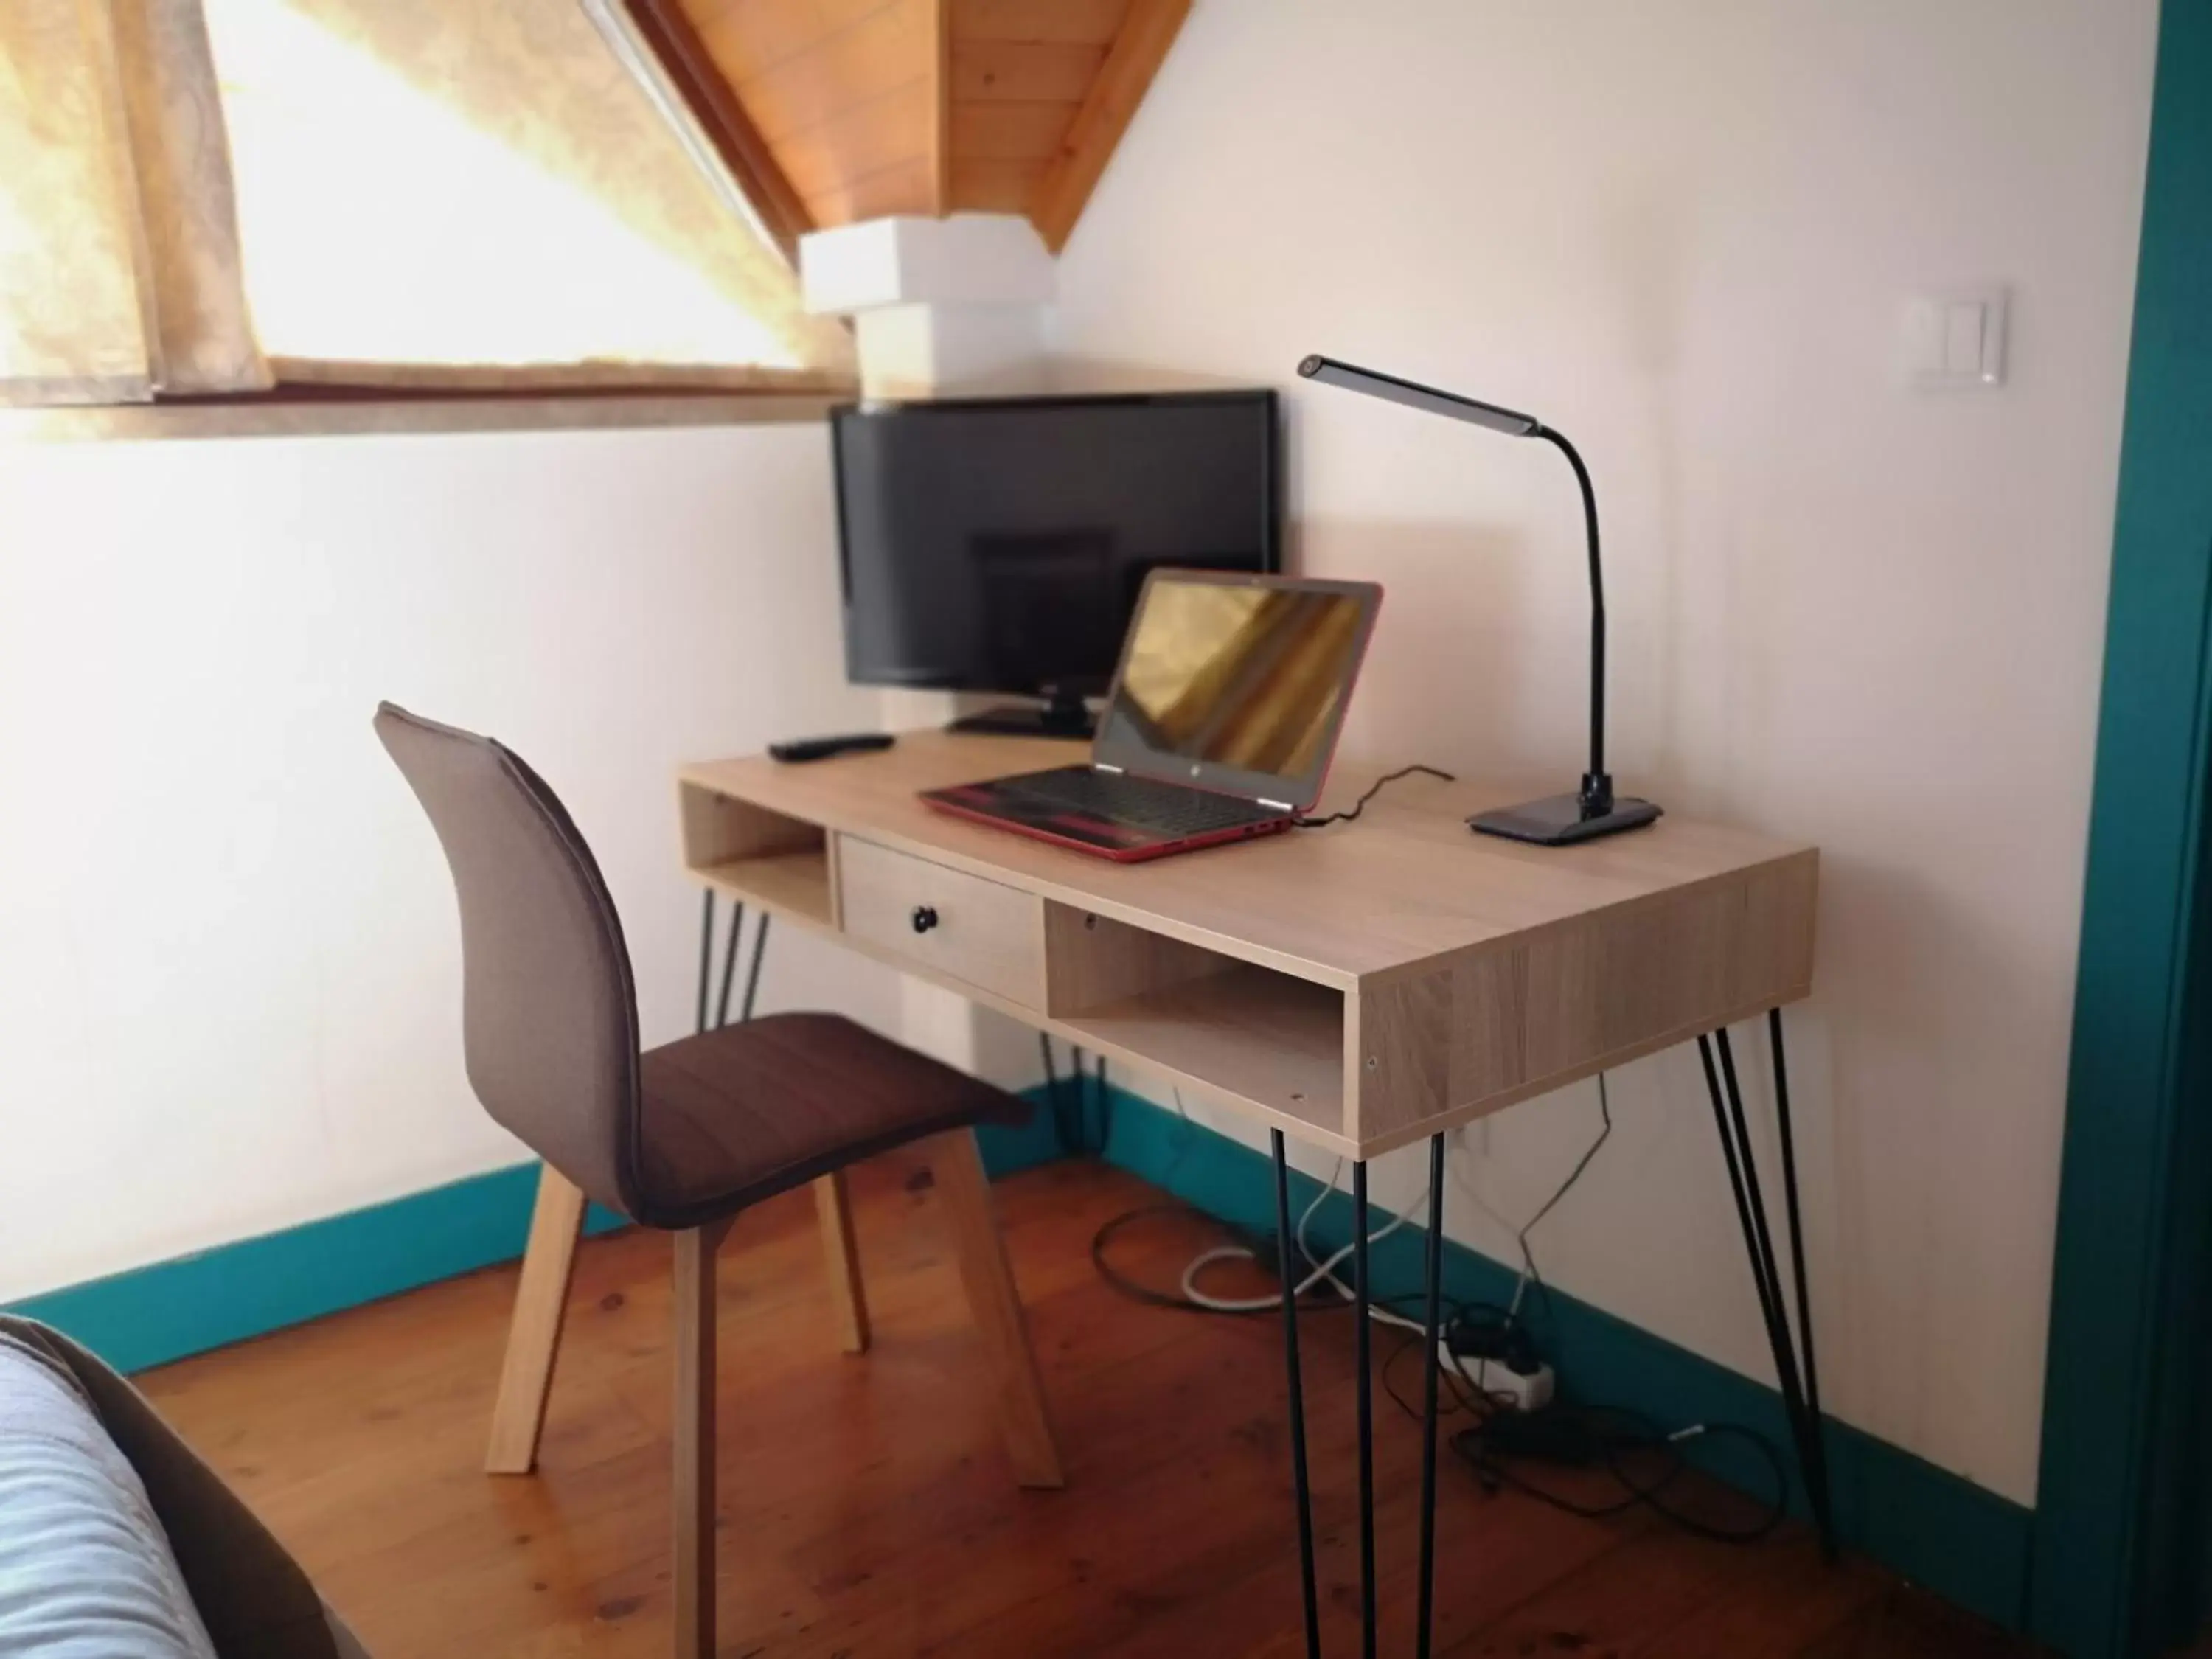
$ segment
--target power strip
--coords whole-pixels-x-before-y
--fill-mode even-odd
[[[1503,1359],[1486,1359],[1467,1355],[1454,1356],[1443,1338],[1438,1339],[1438,1364],[1468,1378],[1495,1403],[1512,1410],[1531,1413],[1549,1405],[1554,1395],[1554,1374],[1549,1366],[1538,1361],[1531,1371],[1517,1370]]]

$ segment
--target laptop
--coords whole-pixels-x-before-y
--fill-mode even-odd
[[[1319,799],[1382,597],[1375,583],[1157,568],[1148,575],[1130,625],[1089,763],[922,793],[931,807],[1119,861],[1129,862],[1285,830]]]

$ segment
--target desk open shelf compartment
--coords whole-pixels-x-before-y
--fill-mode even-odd
[[[687,783],[680,786],[679,803],[685,865],[696,877],[729,896],[823,927],[836,926],[835,890],[828,837],[823,828]]]
[[[1346,1132],[1345,996],[1337,989],[1054,902],[1045,908],[1047,1012],[1074,1039],[1140,1056],[1143,1062],[1338,1135]]]

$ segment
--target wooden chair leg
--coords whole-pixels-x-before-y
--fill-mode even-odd
[[[1018,1483],[1024,1487],[1056,1489],[1065,1486],[1062,1467],[1020,1300],[994,1215],[989,1188],[973,1132],[963,1129],[933,1137],[924,1145],[952,1232],[962,1278],[997,1390],[1002,1422]]]
[[[715,1253],[732,1224],[726,1220],[674,1235],[674,1355],[676,1407],[673,1425],[673,1571],[676,1656],[679,1659],[713,1659],[715,1636],[716,1387],[716,1309]]]
[[[485,1466],[492,1474],[528,1474],[534,1469],[550,1386],[566,1310],[576,1249],[586,1206],[583,1192],[549,1166],[542,1168],[495,1405]]]
[[[870,1327],[846,1174],[842,1169],[815,1181],[813,1187],[841,1347],[848,1353],[865,1353],[870,1343]]]

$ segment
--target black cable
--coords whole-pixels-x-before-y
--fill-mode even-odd
[[[1310,829],[1358,819],[1365,805],[1388,784],[1414,774],[1424,774],[1448,782],[1456,782],[1455,775],[1424,763],[1415,763],[1390,773],[1378,779],[1349,809],[1316,817],[1300,817],[1295,820],[1295,827]]]
[[[1498,1412],[1451,1437],[1454,1450],[1474,1468],[1487,1490],[1509,1487],[1583,1519],[1605,1520],[1643,1505],[1692,1534],[1723,1543],[1753,1544],[1771,1534],[1787,1517],[1789,1480],[1782,1459],[1771,1441],[1750,1428],[1729,1422],[1702,1425],[1668,1436],[1638,1414],[1616,1408],[1553,1405],[1531,1413]],[[1773,1493],[1758,1522],[1745,1527],[1724,1527],[1689,1513],[1663,1496],[1689,1465],[1680,1447],[1692,1438],[1738,1439],[1756,1450],[1773,1476]],[[1544,1487],[1510,1467],[1512,1459],[1583,1468],[1601,1466],[1622,1488],[1621,1497],[1598,1503],[1582,1502]],[[1664,1460],[1656,1480],[1640,1480],[1624,1461],[1633,1455],[1656,1453]]]
[[[1583,1518],[1604,1519],[1643,1505],[1686,1532],[1720,1542],[1749,1544],[1769,1536],[1786,1518],[1790,1480],[1774,1443],[1745,1425],[1726,1422],[1705,1424],[1668,1436],[1633,1412],[1554,1402],[1530,1413],[1486,1392],[1468,1372],[1458,1342],[1447,1340],[1451,1361],[1441,1371],[1453,1401],[1439,1416],[1465,1410],[1478,1413],[1475,1425],[1454,1435],[1451,1444],[1491,1489],[1505,1486]],[[1772,1496],[1757,1522],[1743,1528],[1722,1527],[1686,1511],[1662,1495],[1689,1465],[1680,1447],[1690,1438],[1741,1440],[1757,1453],[1772,1476]],[[1514,1457],[1584,1467],[1600,1462],[1624,1490],[1621,1498],[1592,1505],[1546,1489],[1507,1466]],[[1548,1294],[1534,1255],[1531,1234],[1581,1181],[1613,1130],[1606,1074],[1598,1073],[1601,1128],[1557,1189],[1515,1235],[1528,1277],[1548,1303]],[[1480,1316],[1486,1336],[1509,1337],[1525,1328],[1517,1310],[1478,1301],[1456,1305],[1443,1328],[1448,1339]],[[1419,1421],[1419,1414],[1398,1389],[1392,1374],[1407,1352],[1424,1346],[1415,1335],[1400,1345],[1382,1367],[1385,1390],[1407,1415]],[[1656,1480],[1641,1480],[1626,1460],[1656,1454],[1664,1460]]]
[[[1747,1545],[1770,1536],[1787,1517],[1790,1478],[1780,1455],[1767,1437],[1742,1425],[1723,1422],[1698,1425],[1669,1436],[1632,1411],[1556,1402],[1528,1413],[1483,1389],[1455,1342],[1449,1365],[1432,1357],[1449,1397],[1439,1401],[1439,1417],[1472,1413],[1475,1423],[1451,1437],[1450,1444],[1490,1492],[1507,1487],[1577,1517],[1602,1521],[1644,1506],[1688,1534],[1717,1542]],[[1757,1522],[1742,1527],[1722,1526],[1691,1512],[1667,1495],[1690,1465],[1680,1447],[1694,1438],[1741,1440],[1757,1454],[1772,1476],[1772,1495]],[[1211,1305],[1130,1279],[1109,1261],[1108,1248],[1125,1229],[1149,1217],[1167,1214],[1212,1219],[1178,1198],[1126,1211],[1101,1224],[1091,1241],[1091,1259],[1101,1279],[1117,1293],[1146,1306],[1234,1318],[1270,1317],[1279,1312],[1279,1298],[1249,1309]],[[1605,1076],[1599,1074],[1601,1128],[1561,1184],[1516,1236],[1530,1280],[1544,1291],[1529,1237],[1582,1179],[1613,1128]],[[1602,1469],[1620,1488],[1620,1496],[1589,1504],[1548,1488],[1514,1468],[1515,1462]],[[1522,1331],[1519,1314],[1492,1302],[1451,1304],[1441,1329],[1449,1336],[1469,1329],[1496,1338]],[[1419,1421],[1422,1412],[1399,1387],[1405,1357],[1426,1348],[1422,1333],[1407,1333],[1382,1362],[1380,1379],[1387,1396],[1411,1419]],[[1297,1241],[1257,1238],[1224,1226],[1221,1230],[1279,1276],[1287,1267]],[[1303,1310],[1352,1306],[1318,1284],[1299,1301]],[[1182,1139],[1161,1183],[1172,1191],[1172,1176],[1188,1146],[1191,1127],[1186,1112]],[[1656,1478],[1644,1478],[1631,1461],[1656,1456],[1661,1461]],[[1384,1309],[1414,1299],[1410,1296],[1371,1297],[1371,1305]]]
[[[1149,1216],[1165,1214],[1194,1216],[1200,1213],[1178,1200],[1140,1206],[1118,1214],[1103,1224],[1094,1235],[1091,1248],[1091,1261],[1102,1280],[1118,1293],[1144,1305],[1194,1313],[1223,1312],[1191,1301],[1179,1291],[1165,1291],[1139,1283],[1125,1276],[1107,1259],[1107,1247],[1126,1227]]]
[[[1767,1437],[1742,1425],[1717,1421],[1668,1435],[1632,1411],[1558,1402],[1526,1413],[1482,1389],[1456,1351],[1440,1373],[1449,1399],[1439,1401],[1439,1417],[1472,1413],[1475,1423],[1451,1437],[1450,1445],[1490,1491],[1506,1487],[1578,1517],[1601,1521],[1644,1506],[1686,1533],[1725,1544],[1754,1544],[1772,1534],[1787,1516],[1790,1480],[1780,1455]],[[1773,1494],[1757,1522],[1743,1527],[1722,1526],[1693,1514],[1666,1496],[1689,1464],[1680,1448],[1692,1438],[1741,1440],[1756,1452],[1773,1477]],[[1090,1249],[1094,1268],[1110,1290],[1143,1305],[1192,1314],[1237,1318],[1273,1317],[1279,1310],[1279,1298],[1248,1309],[1193,1302],[1180,1288],[1163,1290],[1126,1276],[1109,1258],[1109,1247],[1126,1229],[1148,1218],[1166,1215],[1213,1219],[1178,1198],[1129,1209],[1109,1218],[1096,1231]],[[1588,1468],[1601,1466],[1621,1489],[1620,1496],[1592,1504],[1547,1489],[1512,1466],[1517,1460]],[[1510,1333],[1520,1324],[1516,1315],[1496,1304],[1478,1301],[1453,1304],[1441,1328],[1449,1335],[1478,1322],[1491,1333]],[[1398,1384],[1406,1356],[1426,1347],[1422,1333],[1407,1333],[1380,1368],[1383,1391],[1411,1420],[1419,1421],[1421,1412]],[[1280,1275],[1296,1241],[1255,1238],[1224,1225],[1221,1230]],[[1601,1092],[1605,1127],[1561,1188],[1528,1225],[1542,1218],[1579,1177],[1611,1128],[1610,1113]],[[1299,1300],[1304,1312],[1352,1306],[1317,1285]],[[1662,1461],[1656,1478],[1644,1479],[1629,1461],[1655,1455]],[[1371,1297],[1371,1305],[1383,1309],[1414,1299],[1407,1295]]]
[[[1506,1486],[1584,1519],[1608,1519],[1643,1505],[1691,1534],[1721,1542],[1749,1544],[1770,1535],[1786,1518],[1790,1478],[1774,1443],[1752,1429],[1732,1422],[1700,1425],[1674,1435],[1662,1434],[1649,1419],[1625,1409],[1556,1402],[1523,1413],[1507,1396],[1488,1393],[1468,1372],[1465,1358],[1455,1351],[1439,1373],[1450,1397],[1439,1404],[1439,1418],[1472,1413],[1476,1422],[1452,1437],[1453,1448],[1491,1491]],[[1690,1512],[1664,1495],[1690,1465],[1680,1448],[1694,1438],[1741,1440],[1757,1452],[1772,1476],[1773,1494],[1756,1523],[1737,1528],[1720,1526]],[[1621,1489],[1620,1496],[1593,1504],[1548,1489],[1511,1467],[1516,1461],[1585,1468],[1601,1466]],[[1407,1355],[1425,1346],[1420,1334],[1407,1334],[1382,1364],[1383,1390],[1410,1420],[1420,1421],[1421,1408],[1402,1391],[1398,1379]],[[1480,1316],[1492,1332],[1509,1332],[1516,1323],[1509,1311],[1492,1303],[1456,1304],[1443,1328],[1448,1336]],[[1663,1462],[1655,1479],[1640,1476],[1631,1460],[1656,1454]]]
[[[1509,1309],[1486,1300],[1446,1303],[1439,1331],[1451,1363],[1442,1367],[1442,1376],[1454,1403],[1440,1409],[1439,1417],[1482,1408],[1511,1408],[1510,1396],[1500,1396],[1485,1389],[1479,1380],[1468,1373],[1466,1359],[1453,1338],[1472,1328],[1504,1336],[1514,1332],[1517,1322]],[[1382,1372],[1386,1391],[1409,1419],[1419,1422],[1421,1412],[1399,1393],[1390,1378],[1407,1353],[1422,1346],[1422,1334],[1407,1331],[1386,1362]],[[1405,1311],[1393,1304],[1423,1302],[1419,1293],[1374,1298],[1375,1305]]]
[[[1439,1403],[1439,1419],[1479,1409],[1488,1403],[1479,1389],[1455,1362],[1453,1367],[1440,1368],[1440,1376],[1449,1398]],[[1401,1393],[1393,1378],[1405,1356],[1425,1346],[1422,1333],[1407,1332],[1382,1365],[1381,1377],[1386,1394],[1412,1421],[1421,1421],[1421,1408]],[[1412,1300],[1416,1298],[1401,1297],[1395,1300]]]
[[[1775,1494],[1765,1516],[1754,1528],[1727,1528],[1683,1513],[1658,1500],[1656,1495],[1645,1498],[1650,1507],[1673,1523],[1696,1534],[1723,1542],[1754,1543],[1771,1534],[1782,1524],[1787,1515],[1790,1480],[1779,1453],[1771,1442],[1749,1427],[1728,1421],[1696,1425],[1694,1437],[1712,1438],[1717,1437],[1741,1440],[1758,1452],[1773,1477]],[[1680,1437],[1669,1438],[1670,1447],[1681,1443]]]

